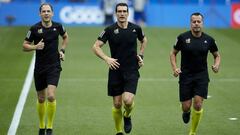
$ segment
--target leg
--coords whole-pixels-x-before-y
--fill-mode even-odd
[[[37,91],[38,100],[37,103],[37,108],[39,119],[39,127],[40,129],[44,129],[45,131],[45,122],[46,106],[46,101],[45,103],[46,95],[46,91],[44,88],[43,90]]]
[[[193,107],[194,109],[192,115],[192,124],[190,132],[190,135],[195,135],[196,133],[197,128],[201,118],[203,110],[202,107],[203,102],[203,98],[199,96],[196,95],[194,98],[194,103]]]
[[[208,78],[208,74],[204,73],[199,75],[198,76],[199,80],[196,83],[193,105],[192,122],[190,131],[190,135],[195,135],[200,121],[203,113],[203,109],[202,109],[204,98],[207,98],[208,88],[208,83],[209,79]]]
[[[133,109],[134,105],[134,100],[133,102],[134,96],[135,95],[129,92],[124,92],[123,95],[124,109],[125,107],[124,116],[124,129],[126,133],[130,133],[132,128],[131,115],[131,113]]]
[[[191,110],[192,100],[190,99],[191,100],[183,101],[182,104],[182,111],[185,112],[189,112]]]
[[[194,105],[193,106],[196,111],[201,111],[203,102],[204,99],[200,96],[197,96],[197,94],[194,98]]]
[[[122,105],[122,96],[120,95],[118,96],[114,96],[113,99],[113,105],[114,107],[112,109],[113,118],[115,123],[115,128],[117,132],[118,133],[122,133],[122,109],[121,111]]]
[[[191,111],[192,99],[185,101],[182,102],[182,109],[183,113],[182,114],[182,118],[185,124],[187,124],[189,122],[190,118]]]
[[[134,94],[133,94],[129,92],[124,92],[123,95],[123,99],[125,111],[124,116],[126,117],[130,117],[130,114],[134,106]]]
[[[138,81],[139,77],[140,76],[138,71],[127,71],[129,72],[125,72],[124,75],[125,82],[124,87],[123,99],[125,111],[124,116],[126,117],[130,117],[130,114],[134,106],[134,98],[137,88]]]
[[[124,73],[124,91],[123,96],[124,110],[125,108],[124,115],[124,129],[126,133],[130,133],[132,129],[131,114],[132,111],[134,107],[134,97],[136,93],[137,88],[138,80],[140,76],[138,70],[134,71],[128,71]]]
[[[44,75],[39,73],[40,72],[34,72],[34,78],[35,86],[37,93],[37,109],[39,120],[39,135],[45,135],[46,125],[45,126],[46,114],[46,108],[47,110],[46,102],[47,104],[46,99],[47,95],[46,91],[47,93],[46,87],[47,89],[47,85],[45,81],[45,77]]]
[[[48,122],[47,125],[47,129],[52,129],[53,127],[53,123],[55,115],[56,109],[56,101],[55,96],[56,86],[54,85],[48,85],[47,92],[47,100],[48,98],[47,107],[47,118]]]

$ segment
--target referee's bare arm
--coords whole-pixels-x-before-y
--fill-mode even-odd
[[[108,56],[105,54],[101,48],[104,44],[105,43],[99,40],[97,40],[94,44],[92,48],[93,52],[100,58],[106,61],[106,60]]]
[[[92,48],[93,52],[100,58],[104,60],[108,65],[110,69],[114,70],[118,69],[120,65],[117,61],[117,59],[112,58],[106,55],[101,48],[104,44],[105,43],[99,40],[97,40],[94,44]]]
[[[23,51],[27,52],[35,50],[42,50],[44,48],[44,44],[43,39],[41,39],[38,44],[34,45],[32,45],[32,43],[28,41],[24,40],[23,45]]]
[[[221,58],[219,52],[217,51],[215,52],[212,53],[212,54],[214,58],[214,64],[212,65],[212,69],[214,73],[218,73],[220,65]]]
[[[65,59],[65,50],[68,44],[69,37],[66,31],[65,33],[62,37],[62,41],[61,48],[59,52],[60,56],[60,58],[63,62]]]
[[[68,44],[69,38],[68,33],[66,31],[65,33],[62,37],[62,40],[61,49],[64,49],[65,50]]]
[[[173,74],[176,78],[181,72],[180,68],[177,67],[177,57],[176,57],[179,51],[175,49],[173,49],[170,53],[170,62],[172,67],[173,73]]]
[[[146,48],[147,44],[147,38],[145,36],[141,42],[140,40],[140,50],[139,54],[142,55],[144,55],[144,49]]]

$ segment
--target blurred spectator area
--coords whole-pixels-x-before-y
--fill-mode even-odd
[[[224,4],[239,3],[240,1],[240,0],[151,0],[149,1],[153,3],[166,4]]]
[[[149,3],[166,4],[227,4],[236,3],[240,3],[240,0],[148,0]],[[0,0],[0,2],[10,2],[8,1],[17,2],[41,2],[39,3],[44,2],[48,2],[52,3],[57,2],[55,3],[61,2],[66,3],[71,2],[88,3],[99,3],[102,1],[100,0]],[[132,0],[128,0],[130,1]]]
[[[32,2],[41,3],[45,2],[50,3],[66,3],[70,2],[85,3],[97,3],[101,0],[11,0],[9,1],[16,2]]]

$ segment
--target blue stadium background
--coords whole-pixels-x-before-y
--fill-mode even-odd
[[[189,17],[192,12],[201,12],[205,17],[205,27],[223,28],[227,28],[231,27],[231,5],[235,3],[240,3],[240,0],[148,0],[148,1],[145,7],[146,19],[146,26],[161,27],[189,27]],[[104,19],[104,15],[100,6],[101,0],[46,0],[46,2],[50,2],[54,7],[54,20],[58,21],[62,23],[67,26],[98,26],[103,25]],[[20,26],[31,25],[39,20],[38,13],[39,4],[42,2],[39,0],[12,0],[9,2],[0,2],[0,26],[5,26],[9,25]],[[133,20],[133,14],[131,13],[130,20]],[[131,12],[133,12],[134,8],[131,8]],[[12,23],[8,21],[12,19]],[[130,6],[132,1],[129,1]]]

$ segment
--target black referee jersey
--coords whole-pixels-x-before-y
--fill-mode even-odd
[[[104,29],[104,31],[99,35],[98,40],[100,40],[104,42],[105,43],[108,41],[110,47],[111,57],[117,59],[120,64],[120,70],[127,70],[138,69],[138,61],[136,56],[137,54],[137,39],[140,41],[142,41],[145,35],[144,34],[141,28],[137,25],[130,22],[128,22],[128,25],[126,29],[119,27],[117,23],[115,23],[111,25]]]
[[[40,70],[46,68],[50,66],[56,66],[60,65],[60,61],[58,48],[59,40],[59,35],[63,36],[65,33],[66,32],[64,28],[61,24],[56,22],[52,22],[52,26],[48,28],[45,28],[40,21],[30,28],[25,39],[26,41],[33,42],[36,44],[37,44],[42,38],[45,45],[43,50],[36,50],[36,54],[35,71],[36,69]]]
[[[181,51],[181,69],[182,73],[195,73],[203,71],[207,71],[207,61],[208,51],[213,52],[219,51],[218,50],[215,40],[210,36],[204,33],[202,33],[201,37],[194,37],[191,32],[192,31],[188,31],[186,32],[181,34],[177,37],[177,41],[175,45],[174,46],[175,49]]]

